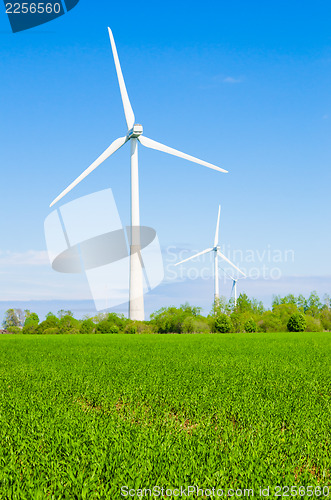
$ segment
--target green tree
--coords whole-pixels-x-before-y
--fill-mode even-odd
[[[191,317],[197,320],[201,320],[200,312],[200,308],[193,307],[186,303],[178,308],[174,307],[162,308],[151,315],[151,324],[155,329],[157,333],[184,333],[184,325],[189,323],[188,322],[187,318]]]
[[[252,311],[252,303],[251,301],[246,294],[243,294],[241,293],[238,298],[237,300],[236,311],[239,313],[249,312]]]
[[[7,329],[10,327],[18,327],[22,326],[24,319],[24,314],[22,310],[21,309],[17,309],[11,308],[6,311],[4,316],[3,325],[4,328]]]
[[[302,332],[305,330],[306,326],[306,320],[304,315],[300,313],[296,313],[292,315],[291,316],[288,321],[287,326],[288,331],[293,332]]]
[[[95,329],[96,333],[104,334],[108,334],[119,333],[119,327],[118,329],[117,325],[113,324],[109,321],[106,319],[104,319],[97,324]]]
[[[73,317],[73,313],[69,310],[66,310],[62,309],[58,311],[57,315],[60,320],[64,317],[67,316]]]
[[[72,316],[72,315],[67,314],[63,316],[62,316],[60,320],[58,325],[60,334],[73,333],[79,333],[79,321]]]
[[[232,325],[230,317],[225,314],[220,314],[216,316],[214,324],[214,328],[216,332],[223,333],[227,333],[231,331],[232,327]]]
[[[297,298],[297,306],[301,313],[305,313],[308,308],[307,301],[303,295],[301,293]]]
[[[213,304],[212,312],[210,313],[214,316],[217,316],[221,314],[229,314],[232,312],[234,304],[228,302],[225,296],[221,296],[221,297],[216,298]]]
[[[96,326],[92,319],[88,318],[88,319],[83,320],[80,327],[80,333],[85,334],[93,334],[95,331]]]
[[[307,301],[307,307],[306,314],[308,314],[314,317],[316,317],[319,315],[320,311],[322,308],[322,304],[318,295],[316,291],[313,291],[310,295]]]
[[[60,320],[52,313],[51,312],[46,315],[46,319],[39,324],[37,328],[36,333],[41,334],[46,334],[46,330],[51,328],[55,328],[59,329]]]
[[[261,318],[258,322],[258,330],[264,332],[281,332],[284,328],[281,320],[279,316],[272,311],[268,310],[270,311],[265,311]]]
[[[37,333],[37,329],[39,324],[39,318],[37,314],[35,313],[30,313],[30,310],[28,315],[26,313],[26,317],[22,331],[23,334],[33,334]]]
[[[244,324],[244,328],[245,332],[249,333],[256,332],[257,330],[257,325],[253,318],[249,318]]]
[[[320,315],[320,318],[321,324],[324,330],[331,331],[331,310],[326,308],[324,309],[323,309]]]
[[[320,319],[309,315],[307,315],[305,316],[306,322],[306,326],[305,330],[308,332],[319,332],[323,331],[323,328]]]

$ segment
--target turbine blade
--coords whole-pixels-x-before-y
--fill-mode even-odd
[[[183,263],[193,259],[199,256],[207,253],[213,250],[212,248],[209,248],[205,250],[194,255],[175,264],[175,266],[177,266]]]
[[[244,276],[246,277],[245,273],[244,273],[236,266],[224,255],[218,250],[218,252],[219,256],[227,262],[234,268]]]
[[[220,268],[225,274],[227,276],[232,280],[234,280],[234,279],[224,268],[220,267]]]
[[[217,222],[215,235],[214,246],[215,248],[218,244],[219,238],[219,227],[220,217],[221,205],[219,205],[218,216]]]
[[[236,282],[237,281],[233,280],[233,283],[231,291],[231,295],[229,296],[233,296],[232,295]]]
[[[164,152],[169,154],[175,156],[186,159],[192,162],[197,163],[212,169],[225,173],[227,173],[227,171],[210,163],[204,161],[187,154],[181,152],[175,149],[171,148],[153,140],[148,138],[142,135],[137,139],[146,147]]]
[[[96,168],[109,157],[127,142],[128,139],[126,137],[122,137],[115,140],[99,158],[94,162],[75,180],[56,198],[54,200],[50,205],[51,207],[56,203],[63,197],[68,193]]]
[[[119,60],[114,38],[112,32],[110,28],[108,28],[111,45],[117,74],[120,89],[124,110],[126,120],[129,131],[133,126],[135,122],[135,117],[131,105],[128,95],[122,72]]]

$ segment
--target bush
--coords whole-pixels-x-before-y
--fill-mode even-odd
[[[39,324],[37,328],[35,333],[40,334],[44,334],[47,329],[52,328],[58,328],[59,326],[60,321],[54,314],[50,313],[48,313],[45,320]]]
[[[322,311],[320,318],[321,323],[324,330],[331,331],[331,310],[327,308]]]
[[[85,319],[87,320],[83,320],[80,327],[80,333],[83,334],[93,334],[95,331],[96,326],[93,321],[92,319]]]
[[[242,325],[241,316],[239,313],[235,312],[233,313],[232,313],[230,317],[232,326],[232,331],[237,333],[241,332],[242,328]]]
[[[193,317],[189,316],[184,319],[182,326],[182,332],[185,333],[193,333],[195,330],[195,322]]]
[[[255,322],[251,317],[250,319],[245,322],[244,327],[245,332],[249,333],[256,332],[257,330],[257,326]]]
[[[184,324],[186,325],[186,329],[192,328],[192,324],[190,320],[187,320],[187,318],[194,318],[200,320],[201,316],[199,314],[201,309],[197,307],[193,307],[186,303],[178,308],[174,307],[162,308],[151,315],[151,323],[154,327],[157,333],[183,333],[184,329]]]
[[[79,325],[80,327],[79,321],[68,314],[62,317],[61,318],[59,322],[59,333],[62,334],[71,333],[71,330],[76,329],[79,331]]]
[[[137,325],[133,323],[126,325],[124,333],[129,334],[136,334],[138,331]]]
[[[216,332],[223,333],[229,333],[231,330],[232,325],[231,320],[226,314],[219,314],[215,319],[214,328]]]
[[[281,332],[283,329],[282,322],[280,319],[274,312],[270,311],[266,311],[258,322],[258,330],[264,332]]]
[[[7,327],[7,331],[13,334],[21,334],[23,329],[18,326],[12,325]]]
[[[59,331],[57,327],[53,327],[45,329],[43,333],[46,335],[53,334],[51,335],[59,334]]]
[[[319,332],[323,331],[323,326],[322,328],[321,321],[317,318],[315,318],[311,316],[306,315],[305,320],[306,318],[306,326],[305,331],[310,332]]]
[[[36,327],[38,326],[39,322],[39,318],[37,314],[35,313],[30,313],[26,318],[24,324],[24,326],[28,326],[32,324]]]
[[[291,303],[285,303],[287,304],[282,304],[273,307],[272,311],[278,319],[280,321],[281,327],[279,331],[286,331],[288,322],[290,318],[292,315],[299,314],[299,312],[296,305]]]
[[[204,321],[197,319],[198,320],[194,320],[194,332],[199,333],[211,333],[211,329],[209,325],[206,321]]]
[[[95,329],[96,333],[105,334],[110,334],[119,333],[119,327],[111,323],[106,319],[103,319],[105,320],[101,320],[96,326]]]
[[[299,313],[294,313],[296,314],[292,314],[288,321],[287,326],[288,331],[293,332],[302,332],[305,330],[306,326],[306,320],[304,315]]]
[[[22,330],[22,333],[25,334],[35,334],[37,333],[38,323],[30,322],[27,324],[25,324]]]
[[[71,330],[64,332],[67,334],[79,334],[80,332],[79,328],[74,328],[70,329]]]

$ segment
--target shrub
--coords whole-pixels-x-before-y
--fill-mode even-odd
[[[158,333],[183,333],[184,324],[186,319],[192,317],[198,320],[202,317],[199,314],[201,309],[197,307],[193,307],[186,303],[178,308],[174,307],[162,308],[151,315],[151,323],[154,327]],[[186,323],[186,328],[189,329],[193,326],[188,319]]]
[[[136,327],[136,332],[134,333],[141,334],[148,334],[155,333],[155,326],[146,321],[136,321],[132,322],[129,320],[128,320],[127,324]]]
[[[242,327],[241,315],[239,313],[235,312],[233,313],[232,313],[230,317],[232,326],[232,331],[235,332],[239,333],[241,331]]]
[[[306,326],[305,331],[310,332],[319,332],[323,331],[323,328],[321,324],[321,321],[317,318],[311,317],[313,316],[306,315],[305,320],[306,318]]]
[[[251,318],[245,322],[244,327],[245,332],[252,333],[257,331],[257,326],[255,321]]]
[[[87,320],[83,320],[80,327],[80,333],[85,334],[93,334],[95,331],[96,326],[93,321],[92,319],[85,319]]]
[[[53,327],[45,329],[43,333],[46,335],[53,334],[51,335],[59,334],[59,331],[57,327]]]
[[[105,334],[110,334],[119,333],[119,327],[111,323],[106,319],[103,319],[105,320],[101,320],[96,326],[95,329],[96,333]]]
[[[50,313],[48,313],[45,320],[39,324],[37,328],[35,333],[40,334],[44,334],[47,329],[52,328],[58,328],[59,326],[60,321],[54,314]]]
[[[182,326],[182,332],[185,333],[193,333],[195,330],[195,322],[193,317],[189,316],[184,319]]]
[[[125,331],[123,331],[127,334],[136,334],[138,331],[137,325],[133,323],[130,324],[129,324],[125,327]]]
[[[118,334],[119,332],[119,327],[113,324],[111,324],[109,329],[109,333],[114,334]]]
[[[270,311],[266,311],[258,322],[258,330],[264,332],[279,332],[283,330],[282,322],[280,319],[274,312]]]
[[[219,314],[215,319],[214,328],[216,332],[223,333],[227,333],[231,331],[231,329],[232,325],[231,320],[226,314]]]
[[[292,314],[288,321],[287,326],[288,331],[293,332],[302,332],[305,330],[306,326],[306,320],[304,315],[299,313],[294,313],[296,314]]]
[[[291,303],[285,303],[287,304],[282,304],[273,307],[272,311],[281,323],[281,327],[279,331],[286,331],[288,322],[291,316],[297,314],[299,314],[299,312],[296,305]]]
[[[79,334],[80,332],[79,328],[74,328],[70,329],[71,330],[65,332],[65,333],[73,335],[71,334]]]
[[[25,334],[35,334],[37,333],[38,323],[30,322],[27,324],[25,324],[22,330],[22,333]]]
[[[30,313],[26,318],[24,324],[24,326],[29,326],[27,325],[33,324],[34,326],[38,326],[39,322],[39,318],[37,314],[35,313]]]
[[[20,334],[22,333],[22,329],[18,326],[12,325],[7,327],[7,331],[13,334]]]
[[[69,333],[73,329],[77,329],[79,332],[79,321],[71,316],[72,315],[66,315],[62,317],[61,318],[59,322],[59,333],[62,334]]]
[[[320,319],[323,329],[326,330],[331,331],[331,310],[327,308],[323,310],[321,314]]]
[[[209,325],[206,321],[204,321],[197,319],[198,320],[194,320],[194,332],[199,333],[210,333],[211,331],[211,329]]]

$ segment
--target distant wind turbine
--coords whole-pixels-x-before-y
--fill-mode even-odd
[[[219,284],[218,263],[218,258],[220,257],[231,265],[235,269],[244,276],[247,276],[243,272],[228,259],[225,255],[221,253],[219,243],[219,230],[220,216],[221,206],[219,206],[217,222],[215,235],[214,242],[214,246],[196,254],[175,264],[177,266],[195,258],[202,255],[206,254],[210,252],[214,252],[214,298],[215,304],[219,297]]]
[[[227,173],[227,171],[214,165],[159,143],[142,135],[143,131],[143,127],[139,124],[135,124],[135,117],[129,99],[124,80],[112,31],[108,28],[113,55],[121,94],[128,131],[125,136],[116,139],[96,161],[89,167],[75,180],[49,205],[52,206],[61,199],[103,162],[125,144],[126,142],[131,141],[131,230],[130,253],[130,271],[129,294],[129,317],[133,320],[144,320],[143,280],[140,235],[139,194],[138,171],[138,141],[146,147],[167,153],[171,155],[176,156],[221,172]]]
[[[230,297],[232,297],[232,293],[234,292],[234,304],[236,308],[237,300],[237,283],[240,278],[235,278],[228,273],[224,268],[221,268],[226,275],[233,281],[233,284],[231,290]],[[247,277],[245,274],[244,277]],[[242,274],[244,274],[243,272]]]

